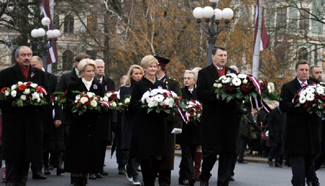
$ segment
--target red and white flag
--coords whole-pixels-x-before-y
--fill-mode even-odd
[[[264,18],[263,12],[260,14],[259,9],[259,0],[257,0],[256,10],[255,19],[255,27],[254,44],[256,40],[256,37],[258,29],[258,24],[260,15],[263,17],[262,18],[261,32],[260,43],[260,51],[264,51],[263,50],[268,48],[269,43],[269,39],[266,28]]]
[[[48,17],[51,21],[51,22],[48,26],[48,30],[53,30],[53,25],[51,16],[50,11],[49,0],[41,0],[42,8],[44,13],[44,17]],[[51,64],[56,62],[58,58],[57,50],[56,45],[52,45],[52,46],[49,50],[47,62],[47,64]],[[51,39],[52,43],[54,43],[54,39]],[[50,41],[49,42],[50,44]]]

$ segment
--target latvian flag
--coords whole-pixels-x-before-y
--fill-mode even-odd
[[[53,25],[50,12],[49,0],[41,0],[42,8],[44,13],[44,17],[48,17],[51,21],[51,22],[48,26],[48,30],[53,30]],[[47,62],[49,64],[55,63],[57,61],[58,57],[56,45],[53,44],[49,51]],[[54,39],[51,39],[52,43],[54,43]]]
[[[269,39],[266,28],[264,18],[263,12],[260,14],[259,9],[259,0],[257,0],[256,10],[255,21],[255,27],[254,44],[256,40],[257,30],[258,32],[258,24],[260,15],[263,17],[262,18],[261,32],[260,45],[260,51],[264,51],[263,50],[268,48],[269,43]]]

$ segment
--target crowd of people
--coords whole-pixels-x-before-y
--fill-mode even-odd
[[[234,66],[227,67],[227,49],[222,46],[215,46],[212,51],[212,64],[204,68],[197,67],[184,72],[184,87],[166,74],[170,59],[151,55],[144,56],[139,65],[131,65],[127,73],[120,78],[119,99],[123,100],[130,95],[130,103],[124,111],[110,110],[103,112],[88,110],[81,115],[71,111],[78,92],[89,92],[102,97],[106,92],[117,89],[113,80],[105,76],[105,62],[100,59],[91,60],[87,54],[82,53],[76,54],[74,66],[71,71],[62,75],[59,79],[44,69],[41,58],[33,55],[30,47],[22,46],[16,50],[15,57],[17,63],[13,66],[0,71],[0,90],[16,83],[30,81],[44,87],[48,93],[46,98],[50,103],[50,95],[57,91],[66,93],[66,107],[55,104],[40,106],[25,105],[19,108],[16,101],[4,100],[0,101],[1,115],[0,119],[1,129],[1,157],[5,166],[4,178],[7,186],[20,186],[27,185],[28,171],[31,163],[32,179],[46,179],[51,170],[56,169],[56,174],[71,173],[70,183],[79,186],[87,185],[90,179],[102,178],[109,173],[104,171],[106,147],[112,144],[115,148],[119,175],[124,173],[127,181],[134,185],[154,186],[157,180],[160,186],[171,186],[171,172],[174,168],[175,143],[180,144],[182,157],[180,166],[178,184],[183,185],[193,185],[198,180],[201,186],[208,186],[212,168],[217,160],[219,161],[217,186],[228,186],[230,181],[235,181],[234,174],[236,162],[245,164],[244,153],[249,143],[251,150],[267,156],[269,166],[282,167],[284,158],[287,165],[292,167],[292,186],[305,185],[318,186],[319,182],[315,172],[325,162],[324,131],[325,116],[321,117],[294,106],[292,100],[300,88],[312,84],[322,82],[322,69],[317,66],[309,66],[307,61],[301,60],[295,65],[296,78],[282,86],[280,103],[276,102],[262,108],[253,108],[251,103],[245,103],[245,109],[240,109],[236,100],[227,101],[219,99],[212,89],[217,78],[229,73],[242,73]],[[199,100],[203,108],[200,121],[185,123],[177,113],[151,112],[141,104],[141,99],[145,92],[158,88],[171,90],[186,100]],[[241,114],[247,114],[248,122],[240,119]],[[139,173],[140,168],[142,177]]]

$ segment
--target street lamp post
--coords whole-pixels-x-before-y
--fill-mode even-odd
[[[31,32],[31,36],[35,39],[34,42],[38,47],[41,51],[42,58],[43,64],[44,69],[47,69],[47,65],[48,51],[52,46],[56,44],[56,40],[61,34],[59,30],[58,29],[48,30],[46,32],[44,28],[39,28],[37,29],[33,29]],[[44,17],[41,22],[42,22],[42,25],[47,28],[47,27],[50,23],[51,20],[47,17]],[[44,39],[42,43],[42,38]]]
[[[208,64],[209,66],[212,62],[212,49],[214,46],[217,39],[216,35],[217,35],[225,28],[229,28],[229,23],[231,18],[232,19],[234,14],[232,10],[230,8],[226,8],[222,10],[216,8],[217,2],[220,0],[210,0],[211,4],[211,6],[207,6],[203,8],[199,7],[196,7],[193,11],[193,16],[196,18],[197,26],[201,28],[203,32],[207,35],[207,38],[209,46],[208,60]],[[206,26],[206,27],[202,26],[201,24],[202,18],[205,18]],[[220,27],[219,23],[220,24],[222,19],[224,19],[225,26]]]

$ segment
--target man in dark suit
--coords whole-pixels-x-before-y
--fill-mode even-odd
[[[17,185],[21,186],[26,185],[28,174],[29,162],[40,162],[42,158],[42,122],[41,117],[43,112],[41,106],[32,106],[26,105],[22,107],[18,107],[16,101],[6,100],[8,101],[1,101],[0,106],[3,115],[2,136],[2,157],[6,162],[6,177],[7,175],[6,185]],[[4,87],[10,87],[20,81],[25,82],[29,81],[37,84],[48,90],[48,84],[46,76],[44,72],[30,65],[30,60],[32,56],[32,52],[30,48],[26,46],[21,46],[16,49],[15,58],[17,63],[12,67],[2,70],[0,74],[0,85],[1,89]]]
[[[200,122],[196,121],[192,121],[187,124],[184,123],[183,126],[182,133],[176,136],[177,143],[181,145],[182,155],[182,159],[180,164],[180,168],[179,175],[180,173],[179,182],[180,185],[194,185],[195,181],[195,172],[193,163],[194,161],[197,148],[201,143],[201,126]],[[190,70],[186,70],[184,74],[184,83],[185,87],[181,89],[182,95],[183,100],[187,100],[188,101],[193,100],[197,100],[196,90],[195,86],[197,79],[197,73]]]
[[[227,60],[227,52],[225,48],[221,46],[215,46],[212,51],[212,57],[213,63],[199,71],[197,86],[197,95],[202,104],[203,108],[201,123],[202,127],[202,143],[203,155],[202,172],[200,176],[200,186],[207,186],[211,175],[210,173],[216,161],[217,155],[219,155],[218,186],[225,186],[229,184],[229,179],[232,172],[234,157],[237,152],[239,132],[240,125],[239,124],[240,119],[238,106],[235,100],[229,102],[218,99],[212,88],[216,80],[223,75],[236,72],[226,66]]]
[[[167,119],[167,131],[166,129],[167,137],[167,157],[165,161],[163,162],[159,171],[159,177],[158,181],[160,186],[169,186],[171,183],[171,172],[174,168],[175,145],[175,135],[173,134],[178,134],[182,132],[181,125],[182,127],[182,123],[179,117],[174,115],[170,115]],[[166,75],[165,70],[166,72],[166,67],[170,60],[162,57],[155,56],[159,63],[156,76],[158,81],[165,83],[167,89],[174,91],[177,95],[181,95],[180,87],[178,82],[176,80],[171,78]]]
[[[84,53],[80,53],[76,55],[73,69],[69,72],[66,73],[62,75],[57,85],[56,91],[65,92],[68,88],[69,85],[74,82],[79,78],[79,72],[77,69],[77,67],[80,61],[83,59],[89,58],[89,55],[88,55]],[[70,115],[71,110],[67,109],[62,110],[64,111],[58,111],[57,113],[61,118],[62,124],[64,131],[64,139],[65,145],[67,141],[67,137],[69,133],[69,131],[71,120],[71,113]],[[74,182],[73,177],[71,177],[71,185]]]
[[[306,177],[311,182],[313,186],[318,186],[319,182],[314,170],[313,161],[317,154],[321,153],[321,136],[320,132],[321,128],[321,118],[314,114],[310,114],[301,107],[296,107],[292,101],[299,89],[312,83],[308,78],[309,66],[308,62],[304,60],[300,60],[295,64],[296,79],[284,84],[281,90],[280,108],[286,115],[286,126],[284,131],[285,137],[285,147],[290,156],[293,176],[291,181],[294,186],[305,185],[305,181]]]
[[[111,144],[112,137],[111,134],[111,128],[112,116],[113,112],[117,112],[115,111],[110,110],[107,112],[103,112],[101,115],[100,122],[101,130],[101,141],[100,150],[102,162],[103,166],[104,165],[106,149],[107,146]],[[111,79],[105,76],[105,65],[104,61],[100,59],[96,59],[95,61],[97,66],[95,77],[99,83],[103,85],[105,92],[114,90],[115,88],[114,81]],[[101,175],[108,175],[108,172],[105,172],[103,168],[103,170],[101,173],[93,174],[93,173],[89,175],[89,179],[103,178],[102,177]]]

